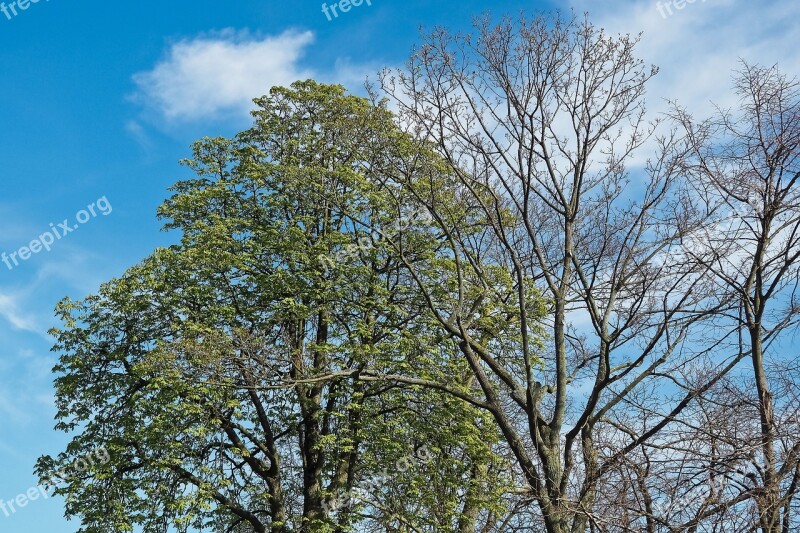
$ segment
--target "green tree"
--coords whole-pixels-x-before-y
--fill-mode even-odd
[[[231,139],[206,138],[195,143],[193,158],[184,162],[196,176],[173,186],[174,194],[159,210],[167,228],[181,231],[181,243],[159,250],[82,301],[63,300],[56,309],[64,324],[53,332],[62,356],[56,370],[57,428],[75,434],[66,451],[39,459],[37,472],[43,480],[100,444],[106,447],[112,460],[70,477],[57,493],[69,496],[65,514],[80,517],[85,532],[162,531],[346,531],[361,527],[393,531],[473,529],[478,513],[497,513],[504,480],[496,473],[503,460],[492,452],[497,433],[478,408],[466,401],[473,380],[453,341],[442,335],[403,264],[436,256],[437,236],[424,217],[410,217],[415,200],[383,178],[400,162],[414,161],[426,173],[446,172],[446,166],[418,146],[399,131],[386,107],[345,93],[343,88],[306,80],[256,100],[254,127]],[[474,309],[491,317],[492,303]]]

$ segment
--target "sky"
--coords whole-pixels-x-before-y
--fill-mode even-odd
[[[741,60],[779,66],[788,75],[800,74],[800,56],[796,53],[800,27],[800,2],[793,0],[748,2],[737,0],[604,0],[479,2],[371,0],[334,16],[329,3],[327,16],[320,1],[237,0],[233,2],[188,1],[6,0],[0,7],[0,225],[0,503],[12,501],[37,485],[32,468],[39,455],[59,453],[69,437],[54,430],[53,367],[57,359],[48,330],[57,325],[52,309],[62,297],[82,298],[162,246],[177,241],[177,235],[163,232],[154,212],[175,182],[192,176],[178,161],[191,155],[191,142],[205,136],[228,136],[248,127],[251,99],[267,93],[270,87],[308,78],[343,84],[356,93],[380,68],[402,66],[422,31],[442,24],[455,30],[468,30],[472,17],[488,11],[495,15],[553,9],[587,11],[592,21],[612,34],[642,32],[639,57],[661,69],[649,86],[647,100],[653,118],[673,99],[699,116],[711,114],[714,104],[724,107],[736,104],[730,80]],[[0,506],[0,533],[74,532],[80,524],[63,519],[63,500],[38,498],[11,512]]]

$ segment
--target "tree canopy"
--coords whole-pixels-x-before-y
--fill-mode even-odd
[[[184,163],[194,176],[176,184],[158,214],[181,242],[155,252],[84,300],[63,299],[56,310],[64,325],[53,331],[61,356],[56,377],[58,427],[75,435],[65,451],[36,464],[41,479],[102,444],[111,460],[92,466],[57,489],[86,532],[169,531],[267,532],[603,532],[748,531],[787,533],[800,526],[796,495],[800,488],[799,369],[780,342],[796,323],[800,217],[797,194],[800,123],[798,83],[776,70],[747,65],[735,76],[740,109],[700,121],[678,106],[656,123],[646,121],[644,89],[656,70],[635,57],[636,37],[608,35],[585,19],[543,15],[530,19],[478,19],[472,35],[433,30],[403,69],[384,72],[366,99],[311,80],[275,88],[256,101],[252,127],[232,138],[203,138]]]

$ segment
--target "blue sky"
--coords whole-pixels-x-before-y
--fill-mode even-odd
[[[489,8],[496,14],[552,7],[590,11],[593,21],[613,32],[645,32],[640,50],[643,58],[662,67],[648,94],[653,114],[664,108],[663,98],[676,98],[700,115],[710,111],[710,101],[731,105],[730,73],[739,58],[779,65],[790,75],[800,72],[796,48],[800,8],[794,0],[751,2],[735,0],[697,0],[678,9],[673,3],[646,0],[595,2],[575,0],[571,3],[518,2],[372,0],[328,21],[317,0],[212,2],[201,0],[117,2],[41,0],[9,18],[0,12],[0,175],[3,187],[0,199],[0,251],[10,255],[65,218],[74,229],[76,213],[95,202],[95,214],[69,234],[10,269],[0,262],[0,499],[10,501],[36,484],[31,468],[39,454],[59,452],[68,437],[53,431],[52,341],[45,332],[55,324],[51,311],[60,297],[82,297],[176,236],[162,233],[154,214],[169,185],[189,175],[177,162],[188,155],[191,142],[201,136],[230,135],[247,126],[250,99],[267,92],[270,86],[309,77],[328,82],[340,82],[357,91],[362,81],[383,66],[400,66],[418,37],[418,27],[442,24],[459,30],[468,27],[471,17]],[[72,532],[78,525],[64,521],[60,499],[36,500],[7,518],[0,510],[0,532]],[[104,215],[97,200],[105,197],[112,210]]]

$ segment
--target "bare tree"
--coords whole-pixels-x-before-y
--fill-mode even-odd
[[[777,69],[744,64],[734,83],[741,102],[736,112],[719,110],[716,117],[697,123],[685,110],[676,109],[675,116],[685,129],[692,148],[686,169],[714,220],[693,253],[714,274],[720,293],[736,303],[736,312],[724,315],[750,355],[751,372],[732,383],[712,413],[716,414],[732,405],[740,406],[737,415],[726,419],[728,426],[712,425],[712,437],[732,444],[738,460],[749,463],[748,483],[740,489],[756,498],[757,512],[751,529],[767,533],[790,532],[799,526],[794,499],[799,483],[800,434],[797,429],[797,360],[786,355],[782,334],[794,327],[800,317],[798,286],[800,274],[800,100],[797,80],[787,78]],[[783,398],[776,401],[776,390]]]
[[[537,506],[539,518],[532,518],[518,530],[536,530],[537,522],[550,533],[647,529],[647,502],[622,524],[619,503],[633,494],[618,494],[624,469],[666,438],[662,435],[689,404],[747,355],[739,352],[717,361],[700,385],[682,383],[678,369],[707,363],[716,343],[690,343],[696,325],[720,307],[704,270],[684,248],[705,222],[706,213],[695,208],[681,178],[688,147],[674,132],[655,138],[653,125],[645,122],[644,85],[657,72],[634,57],[637,37],[611,37],[585,20],[544,17],[492,24],[488,18],[477,20],[473,35],[452,35],[443,29],[431,33],[403,71],[383,73],[380,86],[396,101],[405,125],[444,155],[455,175],[450,192],[442,177],[426,179],[419,172],[398,177],[433,214],[453,265],[452,279],[436,282],[412,272],[442,327],[457,340],[470,365],[481,404],[492,414]],[[507,316],[517,329],[519,342],[511,346],[496,341],[474,316],[480,300],[493,292],[492,278],[500,268],[516,286]],[[648,139],[655,140],[659,150],[653,159],[637,165],[634,156]],[[447,200],[453,193],[470,200],[471,213],[454,213]],[[544,318],[533,309],[541,297],[548,306]],[[470,230],[483,224],[485,233]],[[547,343],[536,341],[543,331]],[[442,287],[452,287],[446,298]]]

